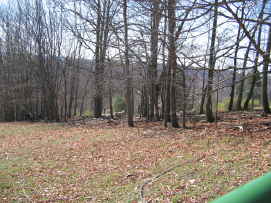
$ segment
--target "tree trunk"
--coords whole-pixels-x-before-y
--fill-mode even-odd
[[[242,101],[244,88],[245,80],[245,68],[246,68],[249,55],[249,54],[252,44],[250,41],[246,51],[244,58],[243,67],[242,66],[243,70],[241,80],[240,86],[239,88],[239,92],[236,105],[236,110],[240,111],[242,108]],[[255,35],[254,33],[253,37]]]
[[[177,128],[179,127],[178,121],[176,113],[176,71],[177,65],[176,58],[176,41],[175,37],[176,27],[176,0],[169,0],[168,3],[168,15],[169,19],[168,28],[169,35],[168,36],[169,45],[168,56],[168,69],[171,70],[169,87],[170,89],[170,95],[169,93],[170,99],[170,109],[171,123],[172,127]]]
[[[260,54],[258,50],[256,50],[256,55],[254,64],[254,68],[253,73],[252,80],[249,92],[247,96],[246,100],[244,104],[244,110],[248,110],[249,106],[249,103],[253,96],[254,91],[257,79],[258,79],[258,68],[259,64],[258,63]],[[267,1],[268,0],[263,0],[261,10],[258,19],[259,21],[263,20],[263,16]],[[262,24],[259,24],[259,29],[258,33],[257,42],[260,49],[261,47],[261,42],[262,28]],[[254,104],[254,100],[253,98],[253,102]],[[255,32],[256,34],[256,29]]]
[[[126,80],[126,98],[127,104],[128,122],[128,126],[130,127],[134,127],[133,116],[134,118],[134,106],[132,80],[132,74],[130,73],[129,60],[129,56],[128,31],[128,26],[127,7],[127,0],[123,0],[123,14],[124,24],[124,28],[125,48],[125,62]]]
[[[114,117],[113,111],[113,107],[112,96],[113,98],[112,91],[112,85],[113,87],[112,80],[112,68],[110,68],[110,77],[109,81],[110,79],[109,84],[109,106],[111,119],[115,118]]]
[[[108,0],[109,1],[103,1],[103,7],[101,4],[101,0],[97,0],[97,12],[98,18],[97,16],[96,31],[96,39],[95,60],[96,64],[95,69],[95,82],[96,88],[94,100],[94,114],[96,118],[102,116],[103,108],[104,83],[104,76],[105,60],[108,43],[109,30],[109,26],[111,19],[110,13],[110,9],[112,5],[112,2]]]
[[[183,107],[182,122],[183,128],[186,128],[186,79],[185,72],[186,71],[182,70],[182,80],[183,96]]]
[[[271,26],[269,26],[268,37],[266,49],[264,57],[263,73],[262,90],[262,101],[263,109],[265,113],[270,113],[270,110],[268,96],[268,68],[270,63],[270,59],[271,43]]]
[[[244,89],[245,79],[246,74],[245,73],[245,68],[242,72],[241,81],[239,88],[239,91],[236,105],[236,109],[237,111],[241,111],[242,109],[242,105],[243,93]],[[247,60],[246,58],[245,60]]]
[[[68,118],[71,118],[72,114],[72,109],[74,101],[74,97],[75,83],[75,75],[74,71],[70,71],[71,78],[70,83],[70,87],[69,98],[68,113]]]
[[[87,88],[90,81],[90,77],[89,75],[83,89],[83,94],[81,99],[80,110],[80,116],[82,116],[84,112],[85,100],[88,92]]]
[[[167,37],[167,14],[166,9],[164,15],[165,15],[164,19],[163,34],[162,51],[162,55],[163,61],[162,59],[163,70],[160,77],[161,89],[161,93],[162,111],[161,109],[162,114],[162,118],[164,121],[164,126],[167,127],[167,122],[171,121],[170,120],[169,113],[170,115],[170,102],[166,100],[169,100],[168,94],[167,96],[168,90],[167,85],[170,79],[171,78],[168,78],[169,73],[166,64],[166,51],[167,41],[166,43]]]
[[[79,56],[79,60],[78,58],[76,69],[77,69],[76,71],[75,86],[74,102],[73,112],[73,116],[76,116],[77,115],[78,103],[79,92],[80,80],[80,69],[79,64],[80,66],[79,62],[80,58]],[[80,56],[80,54],[78,55]]]
[[[207,91],[207,87],[203,87],[205,86],[203,84],[202,91],[201,99],[200,106],[200,112],[198,113],[203,114],[204,112],[204,107],[206,96]],[[205,80],[204,78],[203,80]]]
[[[160,21],[160,15],[161,17],[159,5],[160,7],[160,1],[158,0],[153,0],[152,3],[151,25],[151,55],[149,67],[148,72],[149,92],[150,96],[150,101],[149,116],[149,120],[153,120],[158,117],[160,117],[156,115],[160,113],[158,112],[157,111],[157,99],[158,101],[157,92],[157,66],[158,46],[159,27]]]
[[[212,107],[212,103],[213,77],[215,65],[216,58],[215,57],[215,46],[217,27],[217,21],[218,15],[217,6],[218,0],[215,0],[214,11],[214,17],[212,31],[212,35],[210,49],[209,68],[208,74],[207,93],[206,112],[206,118],[208,122],[214,122],[215,120],[213,113]]]
[[[249,91],[249,92],[245,101],[243,108],[244,110],[248,110],[249,106],[249,103],[253,96],[254,91],[257,79],[258,79],[258,67],[259,63],[258,65],[259,57],[259,53],[257,50],[254,64],[254,68],[253,72],[251,85]],[[262,25],[260,25],[258,33],[258,42],[260,45],[261,37],[262,29]]]
[[[95,57],[95,86],[94,105],[94,116],[97,118],[101,117],[103,108],[103,76],[101,56],[101,37],[102,33],[101,28],[102,19],[101,14],[102,16],[101,5],[101,0],[98,0],[97,3],[97,13],[96,32],[96,38]]]
[[[146,88],[147,89],[145,85],[143,85],[142,89],[141,102],[140,107],[141,105],[141,115],[145,118],[149,117],[148,116],[148,97],[147,92]]]
[[[63,115],[64,113],[63,117],[64,115],[64,121],[67,121],[67,80],[66,73],[66,69],[63,70],[64,84],[64,96],[63,94],[64,98],[64,110]]]
[[[258,76],[258,68],[259,64],[258,63],[260,54],[258,50],[256,50],[256,55],[254,65],[255,66],[254,69],[253,73],[252,80],[249,92],[247,96],[246,100],[244,104],[244,110],[248,110],[249,106],[249,103],[253,96],[254,91],[256,83]],[[263,0],[261,11],[258,18],[261,21],[263,19],[263,15],[264,11],[267,1],[268,0]],[[259,46],[260,49],[261,45],[260,47],[261,44],[262,26],[262,24],[260,24],[258,33],[257,42]]]
[[[232,83],[230,95],[230,99],[228,109],[228,111],[232,111],[233,110],[233,106],[235,94],[235,88],[236,88],[235,86],[236,80],[237,66],[238,54],[240,42],[241,27],[239,24],[238,31],[238,32],[236,40],[236,45],[234,57],[233,75],[232,79]],[[244,5],[242,8],[242,12],[241,16],[242,15],[241,19],[243,19],[244,11]]]

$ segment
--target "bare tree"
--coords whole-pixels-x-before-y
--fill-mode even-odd
[[[208,74],[207,93],[206,112],[206,117],[209,122],[213,122],[215,119],[213,114],[212,105],[212,101],[213,77],[215,65],[215,46],[216,38],[217,26],[218,10],[217,6],[218,0],[215,0],[214,11],[214,16],[212,29],[212,33],[210,49],[209,68]]]
[[[123,11],[124,29],[124,36],[125,54],[125,62],[126,88],[126,95],[127,107],[128,119],[128,123],[129,127],[133,127],[134,125],[133,116],[134,118],[134,110],[133,93],[132,80],[132,76],[129,65],[129,55],[128,32],[128,17],[127,10],[128,6],[127,4],[127,0],[123,0]]]
[[[236,44],[234,56],[233,72],[232,83],[230,95],[230,99],[228,109],[230,111],[234,110],[233,109],[234,100],[235,92],[236,76],[237,70],[238,54],[240,44],[241,36],[241,27],[239,24],[238,29],[238,31],[236,40]],[[241,19],[243,19],[244,13],[244,4],[241,9]]]
[[[161,17],[160,0],[154,0],[153,2],[152,0],[151,17],[151,52],[149,68],[148,72],[149,84],[150,103],[149,110],[149,118],[150,120],[154,120],[154,116],[156,120],[159,120],[158,100],[157,87],[157,66],[158,48],[159,28]],[[155,116],[154,114],[155,111]]]

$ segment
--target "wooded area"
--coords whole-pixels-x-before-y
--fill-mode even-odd
[[[172,127],[179,128],[181,119],[185,128],[186,114],[205,113],[207,121],[212,122],[218,120],[218,111],[250,110],[255,107],[263,109],[264,113],[270,113],[269,98],[269,73],[271,42],[271,2],[267,0],[181,0],[22,0],[10,0],[0,3],[0,83],[1,87],[0,98],[0,117],[2,121],[39,120],[66,121],[73,117],[92,116],[99,118],[105,116],[114,117],[116,112],[124,110],[127,114],[128,125],[132,127],[136,116],[144,117],[148,121],[163,120],[166,127],[170,123]],[[118,102],[124,103],[121,108],[115,108]]]

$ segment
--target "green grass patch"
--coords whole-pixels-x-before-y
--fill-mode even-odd
[[[227,112],[228,110],[228,108],[230,100],[231,99],[227,98],[225,99],[221,102],[219,102],[217,108],[218,106],[218,111],[221,112]],[[249,108],[252,109],[253,104],[254,106],[255,111],[257,109],[261,109],[261,103],[259,99],[254,99],[254,104],[251,103],[253,103],[251,99],[249,103]],[[242,102],[242,107],[244,106],[245,98],[244,98]],[[233,105],[235,106],[236,102],[236,100],[235,98]],[[214,107],[215,109],[215,104]]]

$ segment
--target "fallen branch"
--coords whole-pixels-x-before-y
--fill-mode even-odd
[[[189,160],[183,163],[179,164],[176,165],[170,168],[155,176],[154,177],[147,180],[141,185],[140,190],[140,198],[142,203],[145,203],[144,196],[144,189],[147,185],[152,183],[156,181],[163,176],[168,173],[186,164],[194,162],[197,162],[203,159],[204,157],[205,159],[206,154],[203,155],[198,158],[199,159],[193,160]]]

